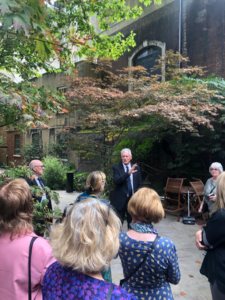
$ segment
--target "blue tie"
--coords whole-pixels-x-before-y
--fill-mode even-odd
[[[44,188],[44,185],[41,178],[39,177],[37,178],[42,188]]]
[[[129,195],[133,194],[132,193],[132,188],[130,176],[127,178],[127,186]],[[127,174],[129,171],[129,170],[128,166],[126,166]]]

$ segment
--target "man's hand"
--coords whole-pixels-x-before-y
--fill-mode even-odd
[[[128,174],[132,174],[138,171],[134,169],[138,166],[137,163],[133,165],[129,171]]]
[[[202,232],[200,229],[198,232],[197,230],[195,237],[196,245],[199,250],[205,250],[209,248],[201,244],[202,238]]]

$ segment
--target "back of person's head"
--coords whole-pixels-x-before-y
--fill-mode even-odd
[[[100,171],[95,171],[91,173],[90,173],[87,178],[86,182],[85,189],[88,193],[89,194],[97,192],[102,192],[104,189],[106,177],[105,173],[104,173]]]
[[[213,208],[212,213],[220,209],[225,209],[225,172],[223,172],[218,176],[217,181],[217,190],[215,203]]]
[[[16,179],[12,180],[7,180],[3,182],[0,186],[0,236],[6,232],[11,233],[11,240],[16,234],[20,235],[34,230],[33,229],[32,223],[33,211],[34,207],[30,188],[27,182],[23,179]]]
[[[164,211],[160,198],[156,192],[152,189],[148,188],[141,188],[132,196],[128,204],[128,211],[134,220],[144,223],[157,223],[161,221],[161,220],[164,216]]]
[[[121,222],[111,207],[94,198],[88,198],[76,204],[69,210],[69,211],[63,223],[54,227],[51,233],[51,239],[50,243],[53,249],[53,254],[60,264],[74,269],[83,273],[97,273],[106,267],[111,260],[115,257],[118,252],[119,244],[119,237],[118,237],[121,227]]]

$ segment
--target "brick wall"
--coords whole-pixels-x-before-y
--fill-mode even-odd
[[[20,136],[20,144],[22,148],[23,140],[23,134],[15,131],[8,131],[7,133],[7,137],[8,155],[8,165],[10,162],[14,162],[17,165],[22,164],[22,159],[20,155],[16,155],[15,152],[15,135],[19,134]]]
[[[207,66],[207,74],[215,73],[218,76],[225,77],[224,63],[225,55],[225,26],[224,22],[225,8],[224,1],[218,0],[183,0],[182,23],[182,49],[184,56],[189,56],[191,65]],[[166,50],[173,49],[174,51],[178,51],[179,36],[179,0],[177,0],[148,15],[134,22],[128,26],[120,30],[126,37],[132,29],[135,34],[136,47],[125,53],[114,65],[115,69],[127,67],[128,63],[128,57],[146,40],[156,40],[166,44]]]

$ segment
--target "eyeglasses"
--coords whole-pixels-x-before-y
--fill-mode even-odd
[[[220,169],[215,168],[211,168],[211,171],[215,170],[216,171]]]
[[[44,166],[42,165],[40,166],[34,166],[37,167],[44,168]]]

